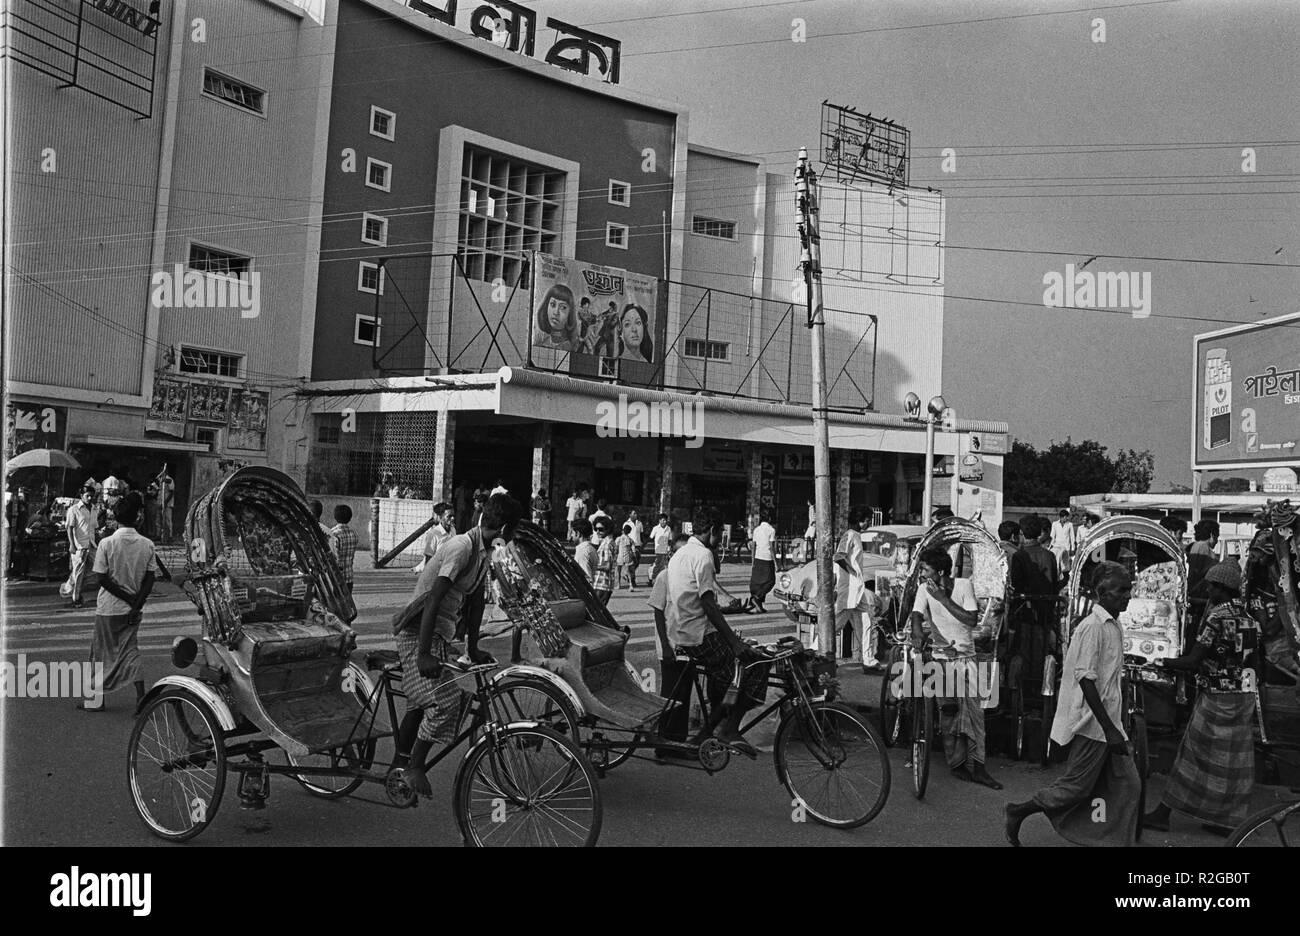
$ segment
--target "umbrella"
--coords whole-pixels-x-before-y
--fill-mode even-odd
[[[53,449],[35,449],[18,454],[7,462],[5,469],[7,473],[23,468],[40,467],[48,468],[79,469],[80,465],[76,459],[61,450]]]

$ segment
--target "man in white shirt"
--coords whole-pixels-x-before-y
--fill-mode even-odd
[[[947,551],[940,547],[926,550],[919,558],[921,582],[910,617],[914,642],[920,644],[922,624],[928,624],[932,640],[934,661],[940,664],[945,686],[943,696],[939,698],[941,731],[948,764],[955,779],[1001,789],[1001,784],[988,774],[985,764],[985,727],[974,642],[974,629],[978,622],[978,604],[970,579],[951,577],[952,560]]]
[[[412,570],[416,574],[421,573],[429,560],[434,556],[441,545],[455,534],[452,518],[452,506],[445,502],[440,502],[433,507],[433,518],[435,522],[426,533],[423,548],[423,560]]]
[[[768,517],[760,513],[759,522],[749,534],[749,539],[752,546],[752,559],[750,585],[750,596],[755,610],[760,613],[766,612],[762,603],[775,584],[775,569],[773,549],[776,536],[775,528],[768,522]]]
[[[724,521],[720,511],[711,507],[699,507],[693,519],[693,534],[688,542],[671,557],[666,572],[667,618],[671,624],[669,636],[673,644],[688,654],[706,675],[710,705],[712,710],[710,722],[698,737],[699,741],[715,732],[719,741],[752,758],[756,756],[756,750],[744,738],[739,729],[744,713],[762,702],[766,694],[768,665],[752,665],[756,654],[731,629],[718,605],[714,550],[721,544]],[[724,706],[723,701],[734,677],[737,660],[745,664],[735,704]]]
[[[135,685],[137,704],[144,694],[144,683],[141,677],[137,639],[143,605],[150,593],[156,578],[162,574],[152,542],[134,529],[144,504],[141,495],[134,492],[124,496],[116,505],[117,530],[100,543],[95,555],[93,570],[99,575],[100,584],[90,658],[99,668],[89,698],[77,707],[89,711],[103,710],[103,693],[117,689],[129,681]]]
[[[597,520],[601,518],[612,519],[605,509],[607,502],[603,497],[597,501],[596,510],[587,517],[588,521],[595,525]]]
[[[1092,585],[1097,599],[1092,611],[1076,628],[1062,664],[1060,695],[1051,733],[1053,742],[1071,747],[1064,773],[1054,784],[1038,791],[1030,801],[1006,804],[1005,833],[1010,844],[1019,846],[1018,832],[1025,818],[1043,811],[1059,834],[1078,845],[1132,846],[1136,839],[1141,781],[1122,728],[1123,629],[1115,618],[1128,607],[1133,580],[1127,569],[1115,562],[1103,562],[1095,569]]]
[[[1073,553],[1077,540],[1075,527],[1069,520],[1070,513],[1065,508],[1059,511],[1058,520],[1051,523],[1051,542],[1050,549],[1057,558],[1059,568],[1067,569],[1066,558]]]
[[[502,480],[498,479],[496,486],[490,490],[490,495],[503,494],[509,494],[508,490],[504,485]]]
[[[655,559],[650,574],[651,582],[667,567],[672,550],[673,534],[671,525],[667,514],[660,514],[658,524],[650,530],[654,548]]]
[[[87,572],[93,568],[96,549],[96,512],[94,508],[96,493],[94,488],[88,485],[82,488],[79,501],[67,509],[65,520],[69,545],[71,602],[67,607],[84,608],[82,594]]]
[[[580,542],[580,537],[573,527],[574,521],[582,519],[585,511],[585,503],[580,490],[575,490],[566,501],[568,532],[569,542]]]

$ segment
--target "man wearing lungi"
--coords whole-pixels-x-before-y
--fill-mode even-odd
[[[102,711],[104,706],[103,694],[129,683],[134,683],[137,704],[144,694],[145,688],[140,672],[137,638],[143,606],[152,589],[156,576],[162,575],[152,541],[138,533],[135,527],[143,508],[142,497],[138,492],[132,492],[119,499],[115,508],[116,531],[99,543],[94,555],[93,571],[99,575],[100,590],[98,594],[91,652],[91,663],[102,664],[102,680],[97,672],[88,698],[76,707],[89,711]]]
[[[463,712],[462,691],[453,674],[445,672],[443,664],[458,655],[453,643],[462,614],[466,625],[468,657],[475,663],[490,662],[492,657],[476,647],[482,618],[490,549],[497,541],[508,542],[522,516],[522,506],[507,494],[489,496],[476,526],[445,541],[428,561],[417,583],[412,601],[392,619],[402,670],[402,688],[409,705],[398,731],[396,765],[405,767],[402,778],[408,787],[426,797],[433,793],[422,766],[434,744],[454,741]]]
[[[1122,727],[1123,632],[1115,617],[1128,607],[1133,581],[1127,569],[1115,562],[1102,562],[1092,578],[1096,601],[1092,612],[1077,626],[1063,661],[1060,697],[1051,733],[1052,740],[1071,747],[1064,774],[1053,785],[1038,791],[1030,801],[1005,806],[1005,834],[1012,846],[1020,846],[1018,832],[1025,818],[1042,811],[1062,836],[1080,845],[1130,846],[1135,843],[1141,782]]]
[[[750,599],[753,609],[760,613],[766,612],[763,603],[775,584],[775,570],[773,546],[776,538],[776,534],[766,515],[760,513],[758,525],[749,533],[749,539],[753,546],[750,582]]]
[[[951,578],[952,558],[943,547],[924,551],[919,558],[921,583],[909,618],[915,643],[919,646],[922,639],[922,625],[928,625],[933,647],[933,659],[943,667],[945,696],[939,699],[940,725],[947,761],[954,778],[1000,790],[1003,786],[987,772],[985,764],[985,728],[974,643],[974,629],[978,622],[978,604],[971,580],[964,578]]]
[[[1211,567],[1205,576],[1210,606],[1191,649],[1181,657],[1163,661],[1168,669],[1193,672],[1199,692],[1189,722],[1158,807],[1144,818],[1144,826],[1163,831],[1168,829],[1171,809],[1200,820],[1212,831],[1224,834],[1247,818],[1254,781],[1253,719],[1256,697],[1257,662],[1250,658],[1259,646],[1258,625],[1240,597],[1241,571],[1236,560],[1226,560]]]

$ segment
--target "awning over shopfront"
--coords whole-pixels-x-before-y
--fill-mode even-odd
[[[302,393],[313,398],[313,409],[318,412],[364,411],[393,412],[484,410],[502,415],[598,427],[613,407],[635,403],[695,408],[693,425],[703,439],[811,447],[813,439],[811,415],[808,407],[737,398],[661,391],[571,377],[543,371],[506,367],[494,374],[394,378],[384,381],[339,381],[312,385]],[[829,437],[833,449],[925,453],[925,426],[892,414],[831,412]],[[1010,427],[1004,422],[957,419],[956,432],[1008,433]],[[937,432],[935,440],[935,455],[956,455],[958,450],[957,433]]]
[[[142,449],[152,449],[176,452],[197,452],[206,453],[211,451],[211,446],[203,443],[191,443],[177,440],[163,439],[119,438],[90,435],[73,435],[70,439],[71,445],[87,445]]]

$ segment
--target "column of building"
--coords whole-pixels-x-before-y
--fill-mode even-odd
[[[437,417],[433,450],[432,489],[432,499],[436,502],[441,501],[450,502],[452,498],[456,420],[455,411],[440,410]]]
[[[550,493],[552,464],[552,425],[548,420],[537,424],[533,448],[531,487],[526,496],[525,507],[527,508],[533,497],[539,491]],[[564,509],[562,503],[556,504],[557,498],[552,498],[552,518],[556,508]]]

